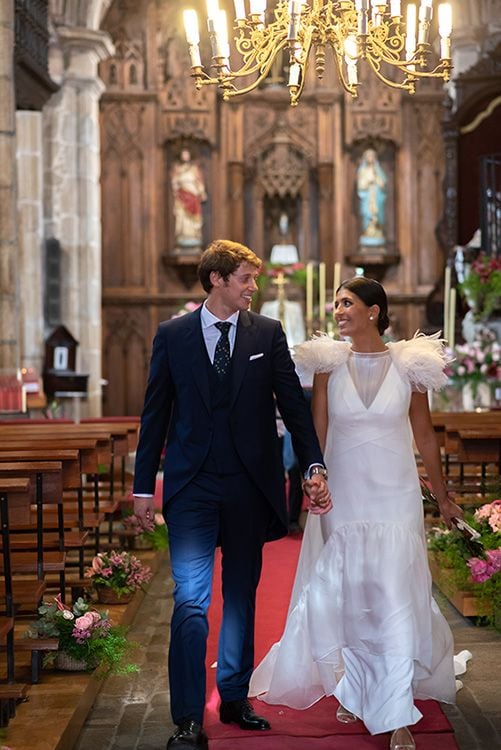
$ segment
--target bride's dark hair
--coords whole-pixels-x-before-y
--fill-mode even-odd
[[[346,289],[355,294],[369,307],[375,305],[379,305],[379,314],[377,324],[378,330],[381,336],[389,325],[388,308],[388,302],[386,293],[383,287],[378,281],[362,276],[356,276],[341,283],[341,284],[336,292],[342,289]]]

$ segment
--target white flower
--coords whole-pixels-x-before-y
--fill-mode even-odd
[[[74,614],[70,611],[68,610],[64,610],[62,614],[63,614],[63,618],[69,620],[73,620],[74,618]]]

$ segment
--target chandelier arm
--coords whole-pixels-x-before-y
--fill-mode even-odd
[[[410,91],[408,93],[415,93],[415,86],[414,71],[411,72],[405,69],[401,71],[407,73],[407,76],[401,83],[393,81],[385,76],[381,71],[379,66],[375,62],[371,56],[368,54],[366,58],[372,69],[379,79],[392,88]]]

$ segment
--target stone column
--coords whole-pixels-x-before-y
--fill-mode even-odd
[[[16,138],[15,127],[15,97],[13,63],[14,35],[14,0],[4,0],[0,5],[0,100],[1,104],[0,109],[0,369],[10,369],[19,367],[20,362],[19,327],[19,294],[17,286],[18,272],[18,241],[16,215],[16,195],[17,191],[15,165]]]
[[[98,77],[98,63],[114,53],[114,48],[109,36],[103,32],[79,28],[59,27],[57,31],[62,48],[64,65],[60,91],[49,101],[44,110],[45,144],[47,155],[45,167],[46,202],[45,211],[46,220],[45,237],[59,239],[62,250],[62,321],[79,342],[77,369],[90,374],[88,400],[82,407],[82,415],[101,415],[101,223],[99,101],[105,86]]]
[[[43,241],[43,198],[42,175],[43,170],[42,149],[42,114],[36,111],[18,111],[16,115],[17,145],[18,216],[20,242],[19,253],[19,283],[21,306],[21,366],[33,367],[41,374],[43,366],[44,348],[44,333],[43,290],[44,282],[42,260],[44,256]]]

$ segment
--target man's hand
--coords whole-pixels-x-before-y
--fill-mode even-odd
[[[134,513],[140,521],[145,527],[151,526],[154,520],[155,511],[154,508],[154,498],[134,497]]]
[[[320,474],[314,474],[311,478],[303,482],[303,489],[310,499],[310,506],[309,511],[315,514],[322,514],[328,512],[332,507],[332,499],[328,485],[324,477]]]

